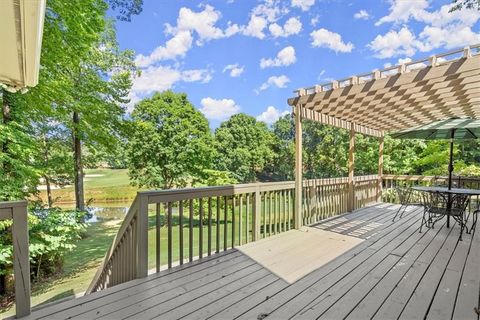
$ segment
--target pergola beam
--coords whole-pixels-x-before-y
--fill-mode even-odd
[[[319,123],[336,127],[348,130],[350,130],[352,125],[353,125],[356,132],[366,135],[376,137],[380,137],[384,134],[381,131],[374,129],[361,125],[340,119],[324,114],[314,110],[308,109],[302,106],[299,106],[300,112],[303,119],[314,121]]]
[[[304,118],[343,128],[348,130],[350,122],[359,127],[355,130],[360,133],[380,137],[379,132],[386,132],[404,129],[452,117],[463,117],[480,118],[480,45],[476,45],[405,64],[392,67],[386,69],[333,82],[326,85],[321,85],[296,91],[298,96],[288,100],[289,104],[293,106],[299,104],[308,111],[304,111]]]

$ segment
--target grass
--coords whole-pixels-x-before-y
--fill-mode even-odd
[[[95,202],[119,201],[132,200],[135,196],[139,188],[130,185],[128,175],[126,169],[86,169],[85,172],[84,186],[85,190],[85,198],[88,202],[91,198]],[[74,203],[75,199],[74,190],[73,186],[69,186],[61,189],[52,190],[52,194],[57,204]],[[46,191],[40,191],[40,198],[46,202]]]
[[[80,294],[86,290],[99,266],[118,229],[119,224],[110,222],[101,223],[93,223],[88,225],[86,233],[86,237],[77,242],[77,247],[66,255],[63,271],[59,274],[43,280],[38,283],[32,283],[32,290],[31,305],[35,306]],[[14,304],[11,307],[0,311],[0,317],[4,317],[13,315],[15,311]]]

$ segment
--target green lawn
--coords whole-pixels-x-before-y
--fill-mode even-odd
[[[91,198],[95,202],[120,201],[132,200],[135,196],[139,188],[130,185],[128,175],[126,169],[86,169],[84,182],[85,192],[85,198],[88,202]],[[60,189],[52,190],[53,197],[57,204],[63,203],[72,203],[75,201],[73,185]],[[41,191],[40,196],[43,200],[46,200],[46,191]]]

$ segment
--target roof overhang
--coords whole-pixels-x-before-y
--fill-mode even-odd
[[[395,131],[429,123],[435,121],[453,117],[468,117],[480,120],[480,44],[462,49],[378,71],[297,91],[298,96],[288,100],[289,105],[301,107],[303,117],[309,119],[343,128],[348,128],[352,125],[358,128],[358,132],[374,136],[379,136],[385,131]]]
[[[39,70],[44,17],[46,4],[45,0],[0,0],[0,42],[1,46],[0,55],[0,84],[6,85],[8,90],[15,91],[27,87],[37,86]]]

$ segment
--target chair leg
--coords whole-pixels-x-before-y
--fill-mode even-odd
[[[399,213],[402,209],[404,207],[403,203],[397,211],[395,215],[392,220],[392,222],[394,222]],[[400,217],[398,218],[401,218],[401,214]]]
[[[471,234],[474,230],[476,226],[478,217],[478,211],[474,211],[473,214],[473,222],[469,233]],[[468,226],[467,229],[468,231]]]

